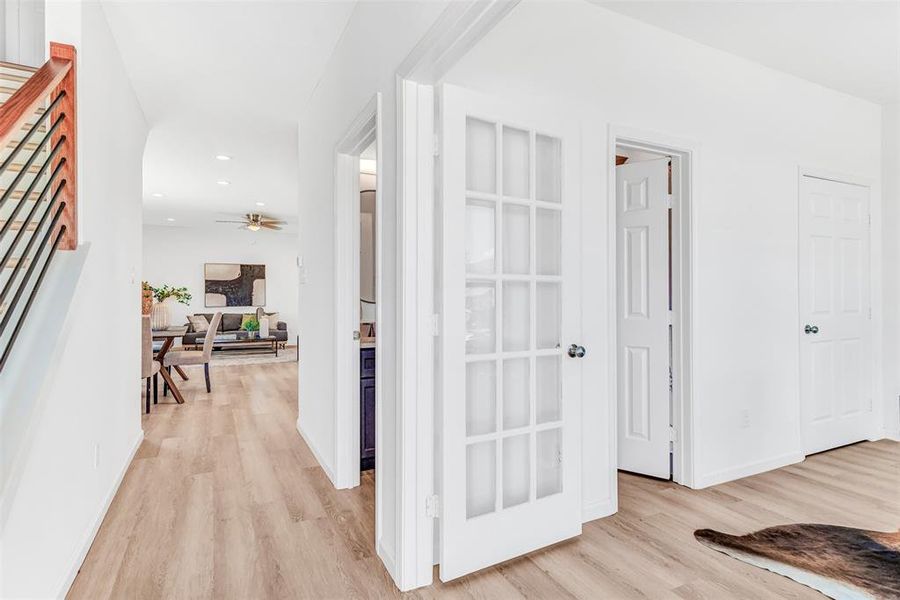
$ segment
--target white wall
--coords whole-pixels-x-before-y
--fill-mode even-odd
[[[76,45],[78,52],[78,121],[80,241],[87,256],[62,333],[61,348],[54,371],[37,396],[16,398],[17,402],[35,403],[35,409],[21,426],[34,432],[17,461],[21,473],[14,486],[4,490],[4,506],[9,505],[0,535],[2,551],[0,598],[50,598],[64,595],[75,575],[136,448],[142,439],[140,408],[140,338],[141,158],[146,137],[146,122],[125,73],[99,3],[67,1],[47,4],[47,39]],[[37,313],[31,319],[39,327],[43,317]],[[29,376],[21,371],[2,377]],[[63,312],[68,307],[61,305],[49,309]]]
[[[266,312],[279,312],[281,320],[288,324],[289,343],[294,343],[297,331],[298,283],[296,260],[296,235],[285,233],[265,231],[252,232],[239,229],[235,226],[223,225],[218,229],[146,225],[143,229],[143,268],[140,277],[155,286],[166,284],[178,287],[185,286],[193,296],[190,306],[176,303],[171,306],[173,324],[187,323],[187,314],[218,312],[216,311],[239,313],[256,312],[254,307],[205,308],[204,303],[204,265],[208,262],[258,264],[266,264]]]
[[[395,338],[397,294],[396,117],[396,91],[395,70],[446,5],[439,2],[359,2],[299,125],[300,195],[299,201],[300,251],[305,267],[306,281],[300,285],[299,323],[301,342],[299,377],[299,428],[327,472],[334,473],[335,446],[334,399],[334,212],[334,147],[376,92],[382,92],[382,156],[378,156],[379,182],[383,198],[382,319],[377,332],[383,378],[379,408],[384,427],[376,450],[383,456],[385,467],[377,476],[390,483],[396,478],[396,449],[397,342]],[[391,571],[395,555],[396,497],[392,486],[386,484],[379,511],[377,550]]]
[[[0,60],[13,63],[37,67],[41,66],[45,62],[47,54],[47,45],[44,34],[45,26],[45,2],[41,0],[3,0],[0,9],[0,32],[4,33],[0,47]]]
[[[882,152],[883,218],[882,226],[884,243],[883,280],[884,314],[884,402],[885,434],[900,440],[900,102],[884,106],[882,114],[883,124]]]
[[[609,123],[657,132],[694,141],[702,147],[695,165],[694,298],[694,415],[695,485],[704,486],[801,460],[799,429],[797,230],[798,165],[880,179],[881,110],[878,106],[721,52],[585,2],[534,2],[525,0],[452,70],[445,80],[516,101],[521,97],[582,119],[582,148],[586,215],[583,235],[599,236],[601,252],[591,255],[585,275],[607,282],[607,203],[608,127]],[[607,315],[610,308],[605,293],[585,306],[585,346],[594,350],[585,358],[586,386],[594,392],[585,398],[585,505],[610,499],[608,473],[616,467],[605,436],[595,433],[607,431],[609,365]],[[880,202],[876,186],[872,200],[876,216]],[[749,425],[742,428],[741,413],[749,411]]]

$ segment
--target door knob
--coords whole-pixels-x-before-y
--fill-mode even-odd
[[[807,324],[804,329],[804,333],[808,335],[811,334],[816,334],[820,331],[819,330],[818,326],[814,325],[811,325]]]
[[[356,330],[354,330],[353,333],[353,340],[355,340],[357,341],[361,339],[361,335],[360,331]]]
[[[584,347],[576,344],[572,344],[568,349],[568,355],[573,358],[581,358],[585,356],[586,352]]]

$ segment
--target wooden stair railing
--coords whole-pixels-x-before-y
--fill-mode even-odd
[[[57,250],[74,250],[77,246],[77,204],[76,52],[73,46],[51,42],[49,60],[37,70],[0,62],[0,91],[5,96],[13,93],[0,104],[0,372],[5,365]]]

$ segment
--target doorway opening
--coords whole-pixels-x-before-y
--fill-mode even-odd
[[[374,486],[376,532],[380,531],[378,508],[381,502],[382,478],[376,478],[380,457],[376,448],[381,430],[379,399],[381,395],[381,350],[376,342],[381,313],[381,240],[382,214],[381,191],[377,182],[381,97],[376,94],[364,108],[336,147],[335,166],[335,364],[335,471],[333,481],[337,488],[352,488],[363,484]]]
[[[690,294],[691,172],[693,152],[688,145],[659,144],[643,136],[614,136],[610,139],[613,152],[610,181],[614,189],[610,218],[615,249],[615,269],[611,269],[611,286],[615,291],[616,342],[610,371],[615,373],[617,406],[617,457],[619,470],[670,480],[690,486],[692,482],[690,442]]]

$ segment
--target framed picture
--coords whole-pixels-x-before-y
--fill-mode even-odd
[[[225,263],[206,263],[204,275],[205,281],[205,306],[213,308],[224,307],[246,307],[251,306],[258,307],[266,305],[266,294],[265,265],[256,265]]]

